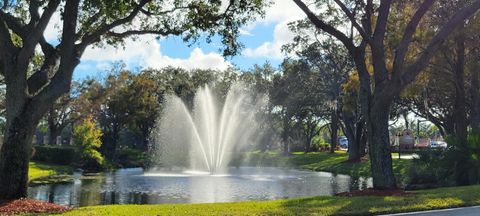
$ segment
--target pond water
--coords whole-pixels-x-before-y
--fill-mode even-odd
[[[267,200],[311,196],[326,195],[371,187],[371,179],[354,178],[344,175],[334,175],[330,173],[277,168],[265,168],[242,167],[238,168],[231,168],[222,174],[215,175],[199,172],[146,172],[140,168],[128,169],[121,169],[101,176],[87,177],[75,174],[74,183],[42,185],[30,187],[28,192],[30,198],[48,201],[63,205],[78,206],[83,206],[109,204],[149,204],[172,203],[200,203],[229,202],[251,200]]]

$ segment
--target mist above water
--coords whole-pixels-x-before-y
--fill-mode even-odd
[[[227,167],[233,156],[246,147],[254,145],[258,137],[258,112],[266,103],[266,98],[258,96],[241,84],[234,84],[227,93],[226,97],[221,101],[213,91],[211,87],[207,85],[197,90],[193,103],[193,107],[191,110],[182,99],[174,95],[167,96],[162,114],[158,121],[153,136],[155,147],[155,155],[158,165],[164,167],[178,167],[215,173]]]

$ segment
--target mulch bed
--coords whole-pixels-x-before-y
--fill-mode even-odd
[[[6,201],[0,201],[0,215],[12,215],[24,213],[60,213],[65,212],[71,210],[71,208],[47,202],[30,199],[18,199],[20,200]]]
[[[367,196],[401,196],[399,197],[406,196],[413,196],[414,194],[415,193],[405,191],[405,190],[400,189],[390,190],[376,190],[372,188],[367,188],[369,189],[362,190],[358,190],[347,192],[340,193],[336,194],[336,196],[347,197]]]

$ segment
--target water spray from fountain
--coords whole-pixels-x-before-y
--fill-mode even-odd
[[[237,152],[248,145],[254,145],[259,125],[257,115],[259,109],[266,104],[266,97],[255,97],[253,92],[241,84],[233,84],[223,101],[219,101],[208,85],[199,89],[194,98],[192,112],[179,97],[172,95],[167,97],[165,103],[162,114],[157,123],[157,129],[153,133],[159,165],[166,167],[183,167],[215,173],[228,166],[234,152]]]

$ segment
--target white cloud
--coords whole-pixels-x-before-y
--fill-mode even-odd
[[[273,40],[264,42],[260,46],[253,48],[246,48],[242,54],[247,57],[263,57],[275,59],[282,59],[284,56],[281,51],[281,47],[286,44],[292,42],[294,36],[292,32],[288,29],[288,23],[301,19],[305,18],[305,15],[293,1],[289,0],[276,0],[270,7],[266,9],[265,18],[259,20],[247,26],[245,29],[247,32],[252,29],[259,25],[263,25],[267,24],[276,23],[273,34]]]
[[[242,28],[240,28],[239,31],[240,34],[243,35],[250,36],[254,36],[249,30]]]
[[[231,66],[231,64],[225,60],[222,56],[216,53],[205,53],[199,48],[195,48],[187,59],[173,58],[161,54],[160,52],[156,53],[152,53],[149,57],[145,59],[145,62],[148,67],[155,68],[160,68],[164,67],[169,66],[181,67],[187,69],[195,69],[193,68],[202,69],[215,69],[224,70]]]
[[[154,36],[147,36],[136,40],[127,39],[124,48],[115,48],[111,46],[107,46],[102,48],[95,47],[91,47],[86,50],[81,60],[97,61],[100,64],[113,61],[123,61],[128,65],[139,65],[144,68],[161,68],[169,66],[180,67],[187,69],[191,69],[195,68],[206,69],[210,68],[222,70],[227,68],[232,65],[219,54],[213,52],[205,53],[199,48],[193,49],[188,58],[184,59],[180,58],[172,58],[161,53],[160,45]]]
[[[276,59],[280,59],[284,57],[281,51],[281,47],[286,44],[292,42],[294,35],[288,28],[287,24],[291,21],[287,20],[276,25],[274,31],[273,36],[273,40],[265,42],[259,46],[255,48],[246,48],[242,54],[248,57],[267,57]]]
[[[265,18],[259,22],[282,22],[288,20],[295,20],[300,19],[307,16],[305,16],[305,15],[297,5],[291,0],[275,0],[273,5],[271,5],[268,9],[267,7]]]

